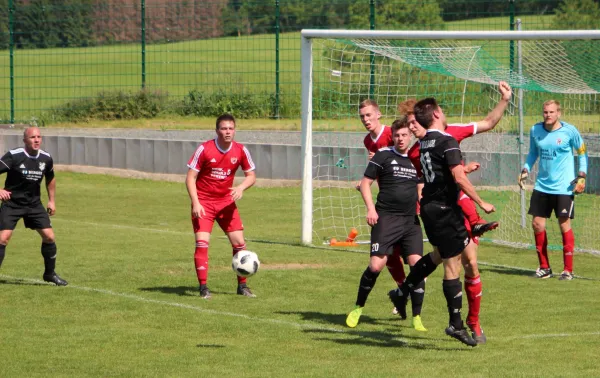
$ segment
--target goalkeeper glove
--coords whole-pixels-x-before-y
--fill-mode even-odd
[[[585,188],[586,178],[581,176],[577,176],[571,183],[571,185],[575,185],[574,189],[574,193],[576,194],[581,193],[583,192]]]
[[[524,182],[528,177],[528,173],[526,169],[523,169],[519,175],[518,178],[518,184],[521,189],[524,189]]]

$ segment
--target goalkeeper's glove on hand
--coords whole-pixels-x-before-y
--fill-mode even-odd
[[[581,176],[577,176],[571,183],[571,185],[574,185],[574,193],[576,194],[581,193],[583,192],[585,188],[586,178]]]
[[[519,175],[518,178],[518,184],[521,189],[524,189],[524,182],[528,177],[528,173],[526,169],[523,169]]]

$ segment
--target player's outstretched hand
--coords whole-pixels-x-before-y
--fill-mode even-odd
[[[525,181],[528,177],[528,171],[525,169],[523,169],[519,175],[518,178],[518,184],[521,189],[524,189],[524,183]]]
[[[367,210],[367,217],[366,215],[367,222],[369,226],[373,226],[377,223],[378,219],[378,215],[375,209],[373,208],[374,209]]]
[[[11,192],[3,189],[0,189],[0,199],[1,201],[5,201],[10,200],[11,196]]]
[[[512,95],[512,90],[510,86],[507,82],[503,81],[500,81],[498,87],[500,92],[502,96],[502,99],[507,101],[511,99]]]
[[[483,202],[480,207],[481,207],[482,211],[483,210],[488,214],[495,212],[496,209],[495,209],[494,205],[491,204],[486,202]]]
[[[586,181],[585,177],[579,176],[578,175],[571,183],[571,185],[575,185],[574,186],[573,192],[576,194],[579,194],[583,192],[585,188]]]

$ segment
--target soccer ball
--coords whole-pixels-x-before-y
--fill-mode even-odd
[[[249,251],[245,250],[241,250],[234,255],[232,261],[232,268],[235,273],[240,276],[244,277],[248,277],[254,275],[258,270],[260,266],[260,262],[256,253]]]

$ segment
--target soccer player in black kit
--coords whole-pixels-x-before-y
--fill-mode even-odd
[[[68,282],[56,275],[55,268],[57,251],[54,234],[49,217],[55,214],[55,182],[52,156],[41,149],[42,138],[40,131],[37,127],[30,127],[24,130],[24,147],[11,150],[0,159],[0,173],[7,173],[4,189],[0,189],[0,199],[2,203],[0,210],[0,266],[4,258],[6,247],[19,220],[23,218],[26,227],[37,231],[42,238],[41,253],[44,260],[45,269],[43,275],[44,281],[51,282],[58,286],[66,286]],[[40,192],[41,182],[44,177],[48,196],[47,210],[44,207],[40,199]]]
[[[374,286],[380,272],[386,266],[387,258],[393,254],[395,245],[400,247],[405,261],[411,267],[420,260],[423,253],[423,238],[419,220],[416,213],[418,174],[407,155],[411,140],[408,119],[404,117],[392,123],[391,130],[394,146],[379,149],[369,162],[360,185],[361,194],[367,208],[366,222],[371,226],[371,255],[369,265],[361,276],[355,308],[349,314],[345,323],[352,328],[356,327],[369,294]],[[412,325],[417,331],[426,331],[420,317],[426,283],[422,281],[410,288],[413,314]],[[376,204],[374,204],[370,187],[376,179],[378,183],[379,191]]]
[[[432,273],[441,262],[444,267],[443,292],[446,299],[449,315],[449,326],[445,329],[446,334],[470,346],[478,345],[465,328],[461,317],[462,299],[462,285],[460,280],[461,262],[461,254],[465,248],[473,246],[466,229],[462,211],[457,204],[460,189],[487,213],[495,211],[495,207],[481,199],[466,176],[461,162],[462,158],[458,142],[448,134],[444,133],[446,117],[434,98],[427,98],[415,104],[414,113],[417,122],[427,130],[427,134],[420,141],[420,158],[424,180],[421,203],[421,216],[427,236],[434,249],[415,264],[405,282],[399,289],[390,291],[389,297],[401,314],[406,311],[406,301],[410,289]]]

